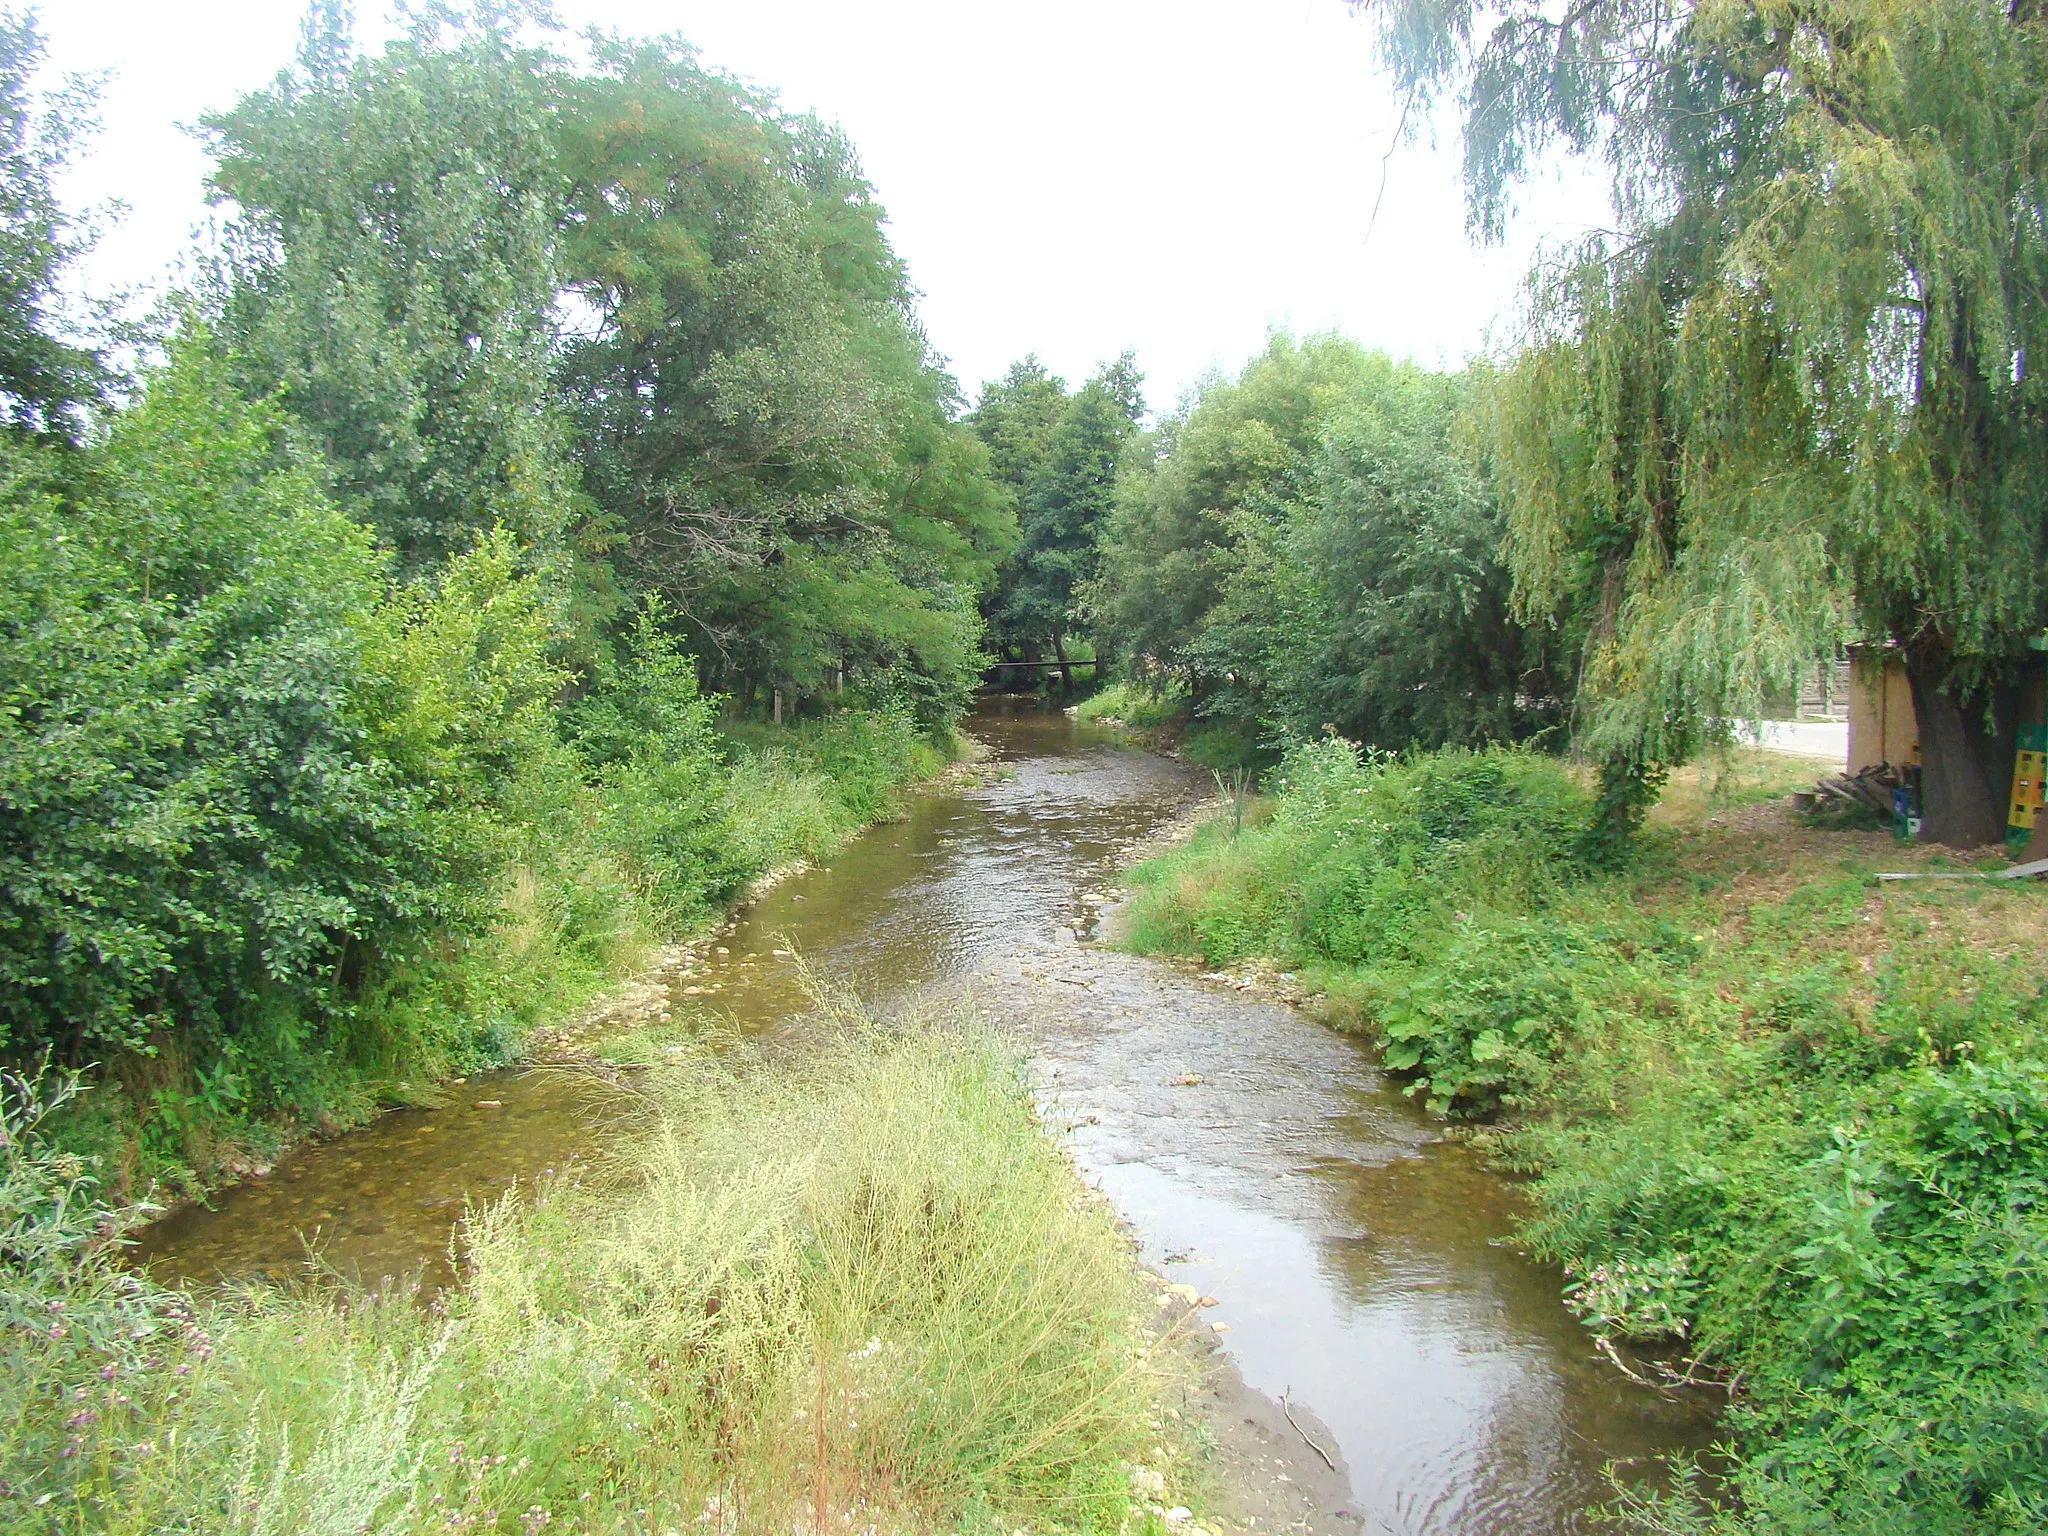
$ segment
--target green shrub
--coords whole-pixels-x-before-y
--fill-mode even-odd
[[[1170,723],[1186,714],[1187,700],[1183,694],[1170,686],[1155,690],[1127,680],[1118,680],[1101,688],[1076,706],[1076,717],[1085,722],[1112,720],[1137,729],[1149,729]]]
[[[1579,873],[1568,851],[1586,800],[1563,764],[1524,750],[1451,751],[1403,760],[1365,755],[1349,743],[1333,739],[1292,751],[1271,780],[1279,793],[1271,815],[1232,839],[1215,833],[1137,873],[1143,887],[1128,919],[1130,944],[1141,950],[1192,950],[1214,965],[1265,955],[1292,966],[1328,970],[1334,995],[1370,1019],[1391,1067],[1415,1074],[1414,1086],[1439,1106],[1491,1104],[1517,1086],[1509,1058],[1528,1049],[1538,1007],[1552,1000],[1541,971],[1529,971],[1529,942],[1511,935],[1518,904],[1541,905]],[[1454,985],[1435,969],[1447,951],[1460,945],[1496,977],[1460,972]],[[1509,994],[1528,993],[1528,1006],[1498,1027]]]
[[[636,891],[670,933],[700,920],[756,870],[735,847],[730,836],[724,751],[715,731],[715,701],[701,696],[694,663],[664,624],[664,606],[652,600],[641,611],[618,658],[586,696],[567,709],[567,724],[602,801],[601,836],[614,857],[634,875]]]
[[[758,724],[730,724],[726,729],[737,748],[726,792],[725,819],[733,847],[742,851],[751,874],[832,852],[861,826],[897,815],[900,791],[907,784],[937,773],[953,748],[922,730],[909,714],[849,710],[779,728]]]
[[[338,1094],[328,1032],[349,973],[365,952],[459,920],[465,904],[455,816],[436,812],[432,783],[385,746],[397,700],[384,686],[381,648],[406,622],[389,604],[383,564],[366,535],[323,501],[316,471],[282,450],[280,417],[236,398],[202,335],[184,340],[99,445],[60,466],[7,449],[11,481],[0,495],[0,642],[7,664],[5,787],[0,793],[0,1052],[17,1063],[52,1048],[68,1063],[127,1061],[132,1103],[173,1130],[200,1120],[239,1124],[332,1101]],[[177,1074],[140,1070],[149,1062],[180,1064]]]
[[[100,1090],[64,1116],[76,1145],[105,1147],[121,1178],[182,1184],[240,1156],[263,1157],[297,1127],[347,1122],[437,1076],[509,1060],[528,1031],[636,966],[649,947],[704,923],[745,881],[773,864],[821,852],[893,808],[896,787],[939,766],[941,750],[902,713],[849,711],[772,737],[789,771],[764,767],[722,736],[662,608],[650,605],[577,676],[566,667],[562,583],[502,529],[400,584],[368,534],[331,507],[273,407],[240,400],[209,337],[195,330],[96,444],[67,457],[0,442],[0,662],[6,662],[0,786],[0,1061],[100,1066]]]

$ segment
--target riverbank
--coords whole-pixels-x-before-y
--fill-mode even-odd
[[[1605,1493],[1600,1466],[1693,1444],[1687,1415],[1608,1369],[1558,1300],[1556,1274],[1501,1247],[1516,1208],[1516,1190],[1389,1086],[1357,1042],[1258,998],[1093,943],[1123,867],[1213,793],[1206,776],[1049,711],[991,701],[971,726],[996,755],[957,784],[907,798],[906,814],[768,893],[665,999],[672,1020],[609,1043],[604,1053],[636,1064],[602,1079],[577,1067],[502,1073],[460,1085],[440,1106],[397,1110],[346,1136],[300,1149],[271,1173],[150,1230],[134,1261],[169,1284],[285,1288],[355,1276],[365,1291],[450,1286],[450,1224],[515,1192],[610,1180],[622,1109],[636,1085],[710,1039],[800,1062],[821,1038],[810,979],[870,999],[891,1017],[965,995],[1031,1066],[1040,1119],[1115,1213],[1141,1264],[1217,1305],[1144,1297],[1151,1324],[1209,1334],[1224,1393],[1170,1402],[1195,1443],[1214,1430],[1214,1468],[1191,1467],[1186,1507],[1255,1529],[1357,1517],[1367,1530],[1453,1520],[1496,1536],[1557,1536]],[[1313,1483],[1328,1471],[1289,1415],[1359,1481],[1354,1499]]]
[[[785,727],[736,726],[684,765],[700,774],[664,806],[649,805],[644,785],[622,782],[570,787],[561,818],[499,872],[493,920],[468,939],[451,938],[431,957],[369,957],[362,998],[337,1018],[299,1023],[292,1085],[258,1093],[228,1077],[195,1080],[174,1039],[157,1040],[88,1074],[90,1086],[51,1129],[66,1150],[93,1163],[109,1196],[126,1205],[172,1204],[206,1196],[270,1168],[295,1145],[350,1130],[395,1107],[440,1104],[452,1085],[516,1062],[577,1060],[595,1037],[654,1020],[677,979],[698,967],[740,914],[789,877],[839,850],[859,831],[902,814],[903,796],[970,768],[982,750],[957,732],[935,737],[897,716],[850,712]]]
[[[1132,947],[1288,979],[1332,1023],[1370,1037],[1382,1061],[1489,1156],[1533,1175],[1522,1242],[1566,1267],[1569,1301],[1612,1357],[1640,1375],[1711,1383],[1739,1457],[1725,1508],[1660,1507],[1661,1529],[2001,1531],[2039,1526],[2048,1499],[2035,1345],[2048,1318],[2048,1220],[2028,1193],[2048,1178],[2048,999],[2038,973],[2048,908],[2039,889],[1971,880],[1877,883],[1876,870],[1956,870],[1958,861],[1874,833],[1818,830],[1790,817],[1768,768],[1746,760],[1731,793],[1717,798],[1695,772],[1673,783],[1629,872],[1596,875],[1570,856],[1587,795],[1565,764],[1516,754],[1439,756],[1363,765],[1336,742],[1294,757],[1241,836],[1220,825],[1140,870],[1125,932]]]
[[[1010,1051],[973,1025],[942,1017],[883,1036],[865,1016],[837,1007],[817,1048],[798,1061],[693,1054],[642,1074],[608,1174],[558,1178],[467,1217],[465,1283],[424,1308],[407,1286],[334,1295],[317,1287],[262,1288],[201,1301],[146,1292],[107,1267],[87,1202],[43,1199],[74,1176],[16,1116],[6,1148],[9,1204],[17,1194],[42,1261],[19,1300],[48,1323],[10,1326],[0,1358],[0,1530],[224,1530],[756,1531],[1165,1531],[1185,1478],[1175,1407],[1190,1378],[1180,1328],[1165,1328],[1115,1218],[1040,1129]]]

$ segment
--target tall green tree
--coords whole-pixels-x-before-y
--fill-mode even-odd
[[[411,572],[420,573],[498,523],[541,551],[558,549],[576,516],[578,498],[548,380],[556,284],[554,241],[564,182],[555,164],[546,59],[517,42],[518,15],[489,7],[459,25],[441,7],[419,11],[407,36],[373,57],[352,52],[348,6],[323,0],[309,7],[297,65],[206,124],[216,157],[213,192],[232,207],[232,257],[223,323],[255,393],[280,393],[322,450],[343,507],[375,528]]]
[[[1487,381],[1472,374],[1438,374],[1375,356],[1376,364],[1324,433],[1305,492],[1283,522],[1267,531],[1222,604],[1242,628],[1263,625],[1268,647],[1262,715],[1280,734],[1302,740],[1328,724],[1349,738],[1394,750],[1519,740],[1558,721],[1570,660],[1556,655],[1511,616],[1509,576],[1499,556],[1504,521],[1472,410]]]
[[[1101,572],[1087,594],[1090,613],[1105,644],[1129,666],[1161,671],[1192,696],[1198,708],[1256,715],[1272,614],[1254,610],[1219,611],[1226,589],[1246,563],[1246,541],[1278,527],[1307,490],[1330,419],[1356,402],[1367,378],[1387,365],[1354,342],[1331,334],[1298,341],[1282,333],[1232,379],[1214,378],[1130,455],[1129,469],[1103,532]]]
[[[924,713],[957,710],[979,667],[977,596],[1012,537],[1009,511],[985,472],[982,450],[956,421],[957,388],[925,352],[903,270],[881,231],[882,212],[843,139],[811,120],[784,116],[765,98],[703,68],[682,43],[609,40],[598,44],[594,71],[561,81],[555,125],[559,162],[569,181],[561,231],[564,279],[587,321],[562,349],[557,378],[577,430],[576,453],[613,543],[613,561],[629,587],[661,594],[698,647],[709,678],[722,688],[804,694],[835,686],[844,673],[910,690]]]
[[[106,375],[104,361],[94,349],[66,336],[58,285],[65,265],[80,250],[84,237],[57,198],[53,185],[83,133],[92,127],[93,91],[72,81],[53,94],[37,94],[34,80],[46,60],[44,44],[33,15],[0,10],[0,420],[22,433],[73,439],[83,427],[83,409],[100,398]]]
[[[1299,739],[1330,729],[1386,749],[1523,738],[1556,716],[1559,681],[1547,673],[1545,648],[1510,617],[1508,576],[1497,552],[1503,530],[1476,407],[1486,396],[1484,376],[1434,374],[1327,333],[1300,340],[1279,334],[1232,379],[1213,378],[1130,456],[1088,601],[1102,637],[1133,673],[1170,680],[1197,713],[1255,723],[1272,734]]]
[[[1798,666],[1846,635],[1887,638],[1901,649],[1919,710],[1928,838],[1968,844],[2000,838],[2021,685],[2048,614],[2048,395],[2039,365],[2048,339],[2048,31],[2038,6],[1975,0],[1591,0],[1563,11],[1528,0],[1369,2],[1400,75],[1415,92],[1462,91],[1472,223],[1498,234],[1514,187],[1532,162],[1558,149],[1608,157],[1622,232],[1588,244],[1541,284],[1528,347],[1503,380],[1500,461],[1509,507],[1508,551],[1523,611],[1585,636],[1584,735],[1608,762],[1608,808],[1623,822],[1656,770],[1790,682]]]
[[[1096,575],[1101,556],[1100,534],[1114,501],[1119,467],[1143,414],[1142,377],[1128,351],[1071,394],[1032,357],[1014,366],[1002,381],[985,386],[973,423],[1016,499],[1020,539],[990,603],[993,627],[1005,645],[1035,660],[1048,650],[1064,658],[1066,638],[1087,627],[1081,594]]]

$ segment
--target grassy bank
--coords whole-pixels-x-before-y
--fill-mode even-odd
[[[0,1370],[0,1528],[12,1532],[835,1531],[1138,1531],[1157,1524],[1163,1396],[1184,1368],[1153,1333],[1150,1300],[1127,1242],[1036,1122],[1013,1058],[971,1027],[944,1027],[886,1039],[852,1020],[844,1044],[775,1070],[701,1059],[646,1075],[647,1111],[608,1187],[549,1186],[470,1216],[468,1285],[426,1308],[410,1295],[251,1294],[209,1306],[149,1294],[109,1270],[77,1165],[49,1151],[17,1113],[5,1149],[5,1328]]]
[[[1717,800],[1689,773],[1666,795],[1632,869],[1599,875],[1572,857],[1588,795],[1568,765],[1527,754],[1447,754],[1369,763],[1336,741],[1290,757],[1262,813],[1235,838],[1219,827],[1140,871],[1128,942],[1221,965],[1263,958],[1307,974],[1335,1023],[1371,1034],[1385,1060],[1439,1111],[1467,1119],[1505,1162],[1534,1174],[1529,1246],[1569,1268],[1572,1305],[1595,1332],[1727,1389],[1738,1471],[1718,1508],[1677,1502],[1635,1512],[1650,1527],[1670,1530],[1989,1533],[2048,1527],[2048,1207],[2048,995],[2039,958],[2048,935],[2048,901],[2037,888],[1966,882],[1876,883],[1873,869],[1919,866],[1934,856],[1873,834],[1798,826],[1758,785]]]
[[[1264,733],[1254,720],[1235,716],[1200,717],[1192,712],[1187,694],[1169,683],[1153,689],[1124,679],[1106,685],[1075,707],[1079,720],[1121,726],[1137,733],[1157,749],[1178,753],[1201,766],[1223,773],[1271,762],[1274,754],[1263,744]]]

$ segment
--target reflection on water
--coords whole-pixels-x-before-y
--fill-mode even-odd
[[[1343,1450],[1363,1528],[1373,1532],[1539,1533],[1579,1529],[1583,1510],[1605,1497],[1604,1465],[1703,1444],[1711,1424],[1703,1402],[1675,1402],[1631,1385],[1601,1359],[1559,1301],[1558,1275],[1501,1245],[1517,1214],[1516,1187],[1452,1141],[1378,1075],[1359,1046],[1286,1008],[1115,954],[1081,951],[1015,959],[1012,988],[984,988],[990,1006],[1032,1029],[1043,1045],[1034,1064],[1047,1105],[1084,1167],[1137,1230],[1148,1266],[1217,1298],[1225,1345],[1251,1387],[1310,1407]]]
[[[922,984],[962,984],[1029,1043],[1048,1109],[1082,1165],[1135,1227],[1149,1264],[1216,1296],[1225,1345],[1252,1387],[1312,1409],[1339,1444],[1364,1530],[1485,1535],[1576,1530],[1608,1460],[1650,1457],[1705,1438],[1704,1410],[1633,1387],[1599,1361],[1558,1300],[1557,1276],[1498,1245],[1514,1219],[1514,1185],[1481,1166],[1383,1082],[1356,1046],[1290,1011],[1092,946],[1094,901],[1130,846],[1181,813],[1202,787],[1188,771],[1053,715],[1020,710],[975,718],[1006,775],[979,787],[915,797],[903,822],[879,828],[757,905],[671,1006],[705,1009],[752,1033],[790,1021],[805,1001],[792,950],[831,982],[882,999]],[[141,1256],[166,1281],[284,1276],[316,1245],[326,1263],[369,1280],[420,1269],[445,1277],[450,1230],[464,1203],[603,1155],[609,1102],[601,1084],[564,1069],[536,1069],[458,1084],[445,1108],[391,1113],[365,1129],[286,1157],[271,1175],[157,1224]]]

